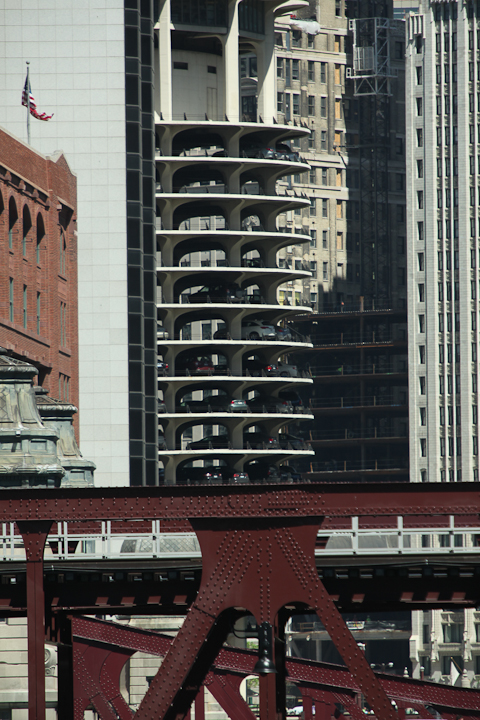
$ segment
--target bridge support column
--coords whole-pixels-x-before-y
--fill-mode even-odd
[[[28,720],[45,720],[45,601],[43,579],[43,558],[45,543],[52,524],[52,521],[21,521],[16,524],[22,534],[26,555],[27,611],[28,645]]]

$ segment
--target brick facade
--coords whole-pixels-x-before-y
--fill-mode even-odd
[[[5,347],[13,356],[26,360],[39,368],[38,384],[44,387],[52,397],[69,401],[78,407],[78,316],[77,283],[77,240],[76,225],[77,207],[76,178],[72,173],[63,155],[59,153],[52,157],[45,157],[0,128],[0,346]]]

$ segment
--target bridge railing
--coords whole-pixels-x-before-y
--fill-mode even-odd
[[[337,556],[418,555],[480,555],[480,526],[455,527],[455,516],[451,515],[444,526],[428,527],[417,527],[405,526],[405,517],[397,516],[387,525],[375,527],[362,527],[362,519],[356,516],[352,517],[350,528],[338,522],[337,527],[322,528],[318,531],[315,553],[317,557]],[[78,523],[60,522],[48,537],[44,559],[51,562],[67,560],[85,561],[102,559],[125,560],[138,558],[168,560],[201,559],[201,551],[196,535],[192,532],[166,532],[161,530],[160,521],[152,520],[150,532],[117,532],[112,521],[102,521],[100,532],[81,532]],[[2,523],[0,539],[0,561],[25,562],[25,555],[22,539],[16,530],[14,523]],[[407,520],[410,526],[412,517]]]

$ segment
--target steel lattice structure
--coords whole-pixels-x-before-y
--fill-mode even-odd
[[[261,720],[285,716],[285,661],[283,642],[285,622],[297,612],[316,612],[344,660],[355,685],[347,693],[352,699],[359,688],[379,719],[398,717],[389,700],[401,691],[387,684],[394,681],[376,677],[337,609],[343,602],[326,576],[321,579],[315,559],[315,547],[321,527],[351,526],[351,516],[358,518],[358,528],[384,528],[402,515],[404,527],[432,529],[457,527],[476,527],[480,519],[480,486],[470,483],[450,485],[346,485],[245,486],[237,490],[226,487],[52,490],[6,491],[0,497],[0,506],[4,522],[16,522],[26,550],[26,588],[2,589],[2,614],[26,612],[28,620],[29,718],[39,720],[45,718],[43,653],[45,637],[60,644],[60,717],[82,718],[81,708],[95,683],[88,690],[87,674],[93,674],[99,682],[105,669],[109,695],[101,713],[102,719],[120,717],[114,683],[124,662],[117,656],[104,665],[113,648],[105,647],[86,662],[86,656],[74,649],[75,615],[90,610],[71,594],[68,607],[56,593],[49,591],[43,564],[45,544],[54,521],[85,523],[113,520],[138,531],[138,521],[164,520],[175,524],[188,523],[196,534],[203,553],[200,585],[183,594],[186,577],[169,590],[170,598],[160,591],[161,583],[153,578],[143,601],[158,615],[180,605],[188,610],[184,624],[165,655],[164,660],[135,716],[138,720],[185,717],[219,654],[233,621],[252,613],[258,623],[269,622],[273,627],[277,674],[261,676]],[[480,602],[475,576],[469,580],[432,573],[419,585],[407,577],[399,576],[396,587],[397,599],[418,606],[437,607],[443,592],[446,604],[471,605]],[[480,715],[479,695],[475,690],[446,698],[444,686],[430,686],[426,691],[420,682],[413,701],[419,705],[428,701],[447,715],[458,710],[471,717]],[[323,691],[343,702],[345,690],[337,676],[327,688],[313,689],[308,697],[319,703],[327,701]],[[362,610],[376,605],[362,589],[362,580],[351,579],[352,602],[363,602]],[[134,615],[141,607],[125,585],[115,603]],[[96,607],[112,607],[108,597],[101,598],[97,586]],[[235,681],[224,680],[224,693],[235,692]],[[347,704],[353,717],[361,717],[352,700]],[[455,558],[455,547],[451,547],[449,556]],[[112,567],[105,557],[104,568]]]

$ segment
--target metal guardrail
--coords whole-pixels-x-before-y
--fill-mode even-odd
[[[404,527],[404,516],[397,516],[394,525],[374,529],[362,526],[357,516],[351,517],[351,527],[346,529],[318,530],[315,557],[341,556],[345,558],[359,556],[386,556],[411,555],[430,556],[447,555],[451,558],[455,556],[480,555],[480,526],[455,527],[455,516],[448,517],[446,526],[426,527]],[[48,535],[45,556],[48,564],[68,560],[72,561],[148,559],[201,559],[200,547],[195,533],[161,533],[160,520],[153,520],[150,532],[114,532],[111,521],[102,521],[100,533],[74,533],[75,523],[59,522],[56,531]],[[7,562],[25,562],[25,552],[21,535],[15,533],[15,523],[2,523],[0,539],[0,560]]]
[[[310,431],[311,440],[346,439],[366,439],[407,438],[408,434],[406,430],[398,431],[392,428],[374,428],[359,430],[342,428],[337,430],[337,429],[322,431]]]
[[[340,460],[332,459],[332,460],[321,462],[316,461],[310,463],[310,472],[348,472],[359,471],[363,472],[385,470],[399,470],[408,471],[408,462],[403,463],[399,460],[385,459],[379,459],[368,461],[362,461]]]
[[[443,555],[447,553],[451,555],[480,554],[480,526],[455,528],[455,516],[448,517],[448,524],[444,527],[424,527],[416,528],[404,527],[404,516],[396,516],[396,526],[378,529],[364,528],[360,527],[359,519],[356,515],[351,518],[351,528],[344,530],[319,531],[317,538],[316,556],[363,555]]]
[[[401,407],[406,405],[406,400],[403,402],[397,402],[395,396],[375,396],[355,397],[346,397],[342,396],[324,399],[316,398],[311,398],[310,403],[310,408],[326,408],[324,409],[335,408],[346,409],[358,407],[374,407],[378,406],[385,407]]]
[[[400,374],[407,373],[406,367],[402,369],[387,363],[378,364],[373,364],[357,365],[343,364],[335,367],[329,366],[311,366],[310,369],[313,377],[330,376],[344,376],[364,374],[366,375],[385,374]]]

